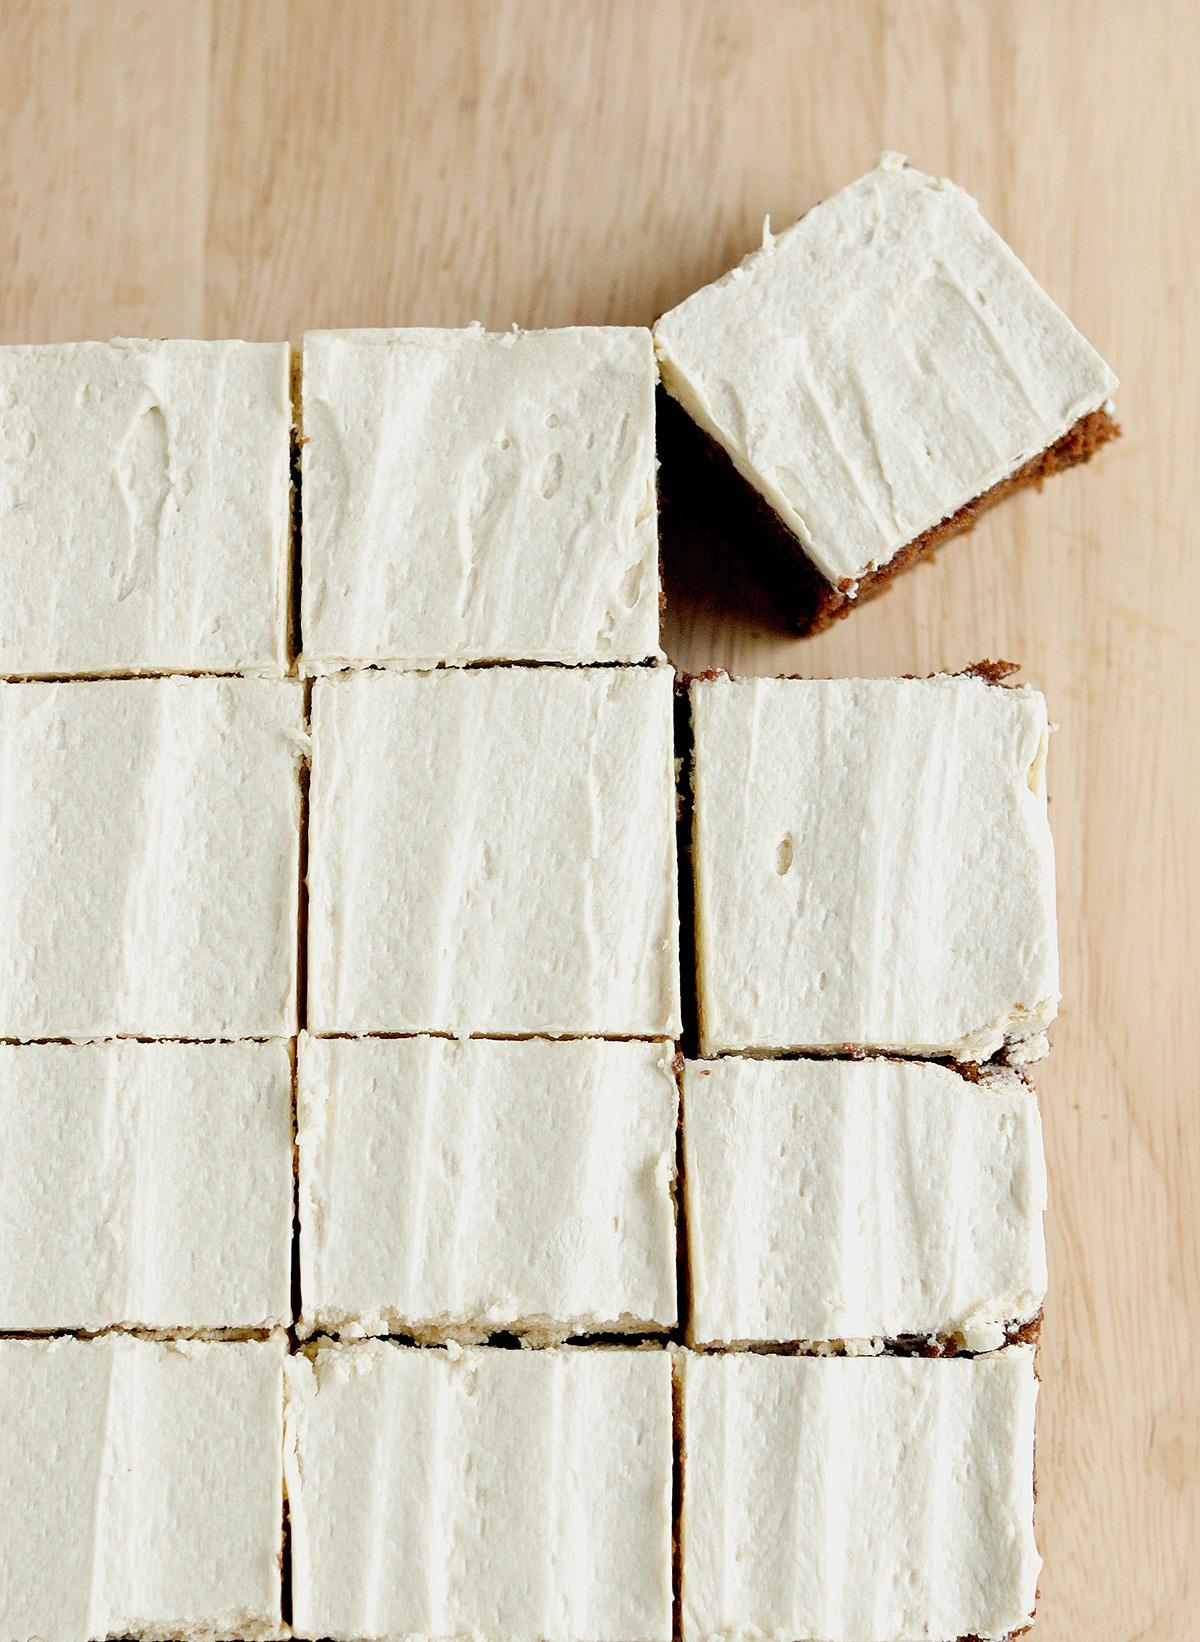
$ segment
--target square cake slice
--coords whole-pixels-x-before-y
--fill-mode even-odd
[[[1047,1282],[1042,1218],[1046,1189],[1040,1122],[1034,1092],[1014,1071],[996,1070],[976,1084],[937,1063],[884,1061],[730,1059],[687,1065],[684,1076],[684,1175],[691,1299],[689,1337],[698,1344],[841,1341],[860,1349],[904,1337],[937,1337],[976,1351],[1000,1347],[1012,1325],[1029,1325],[1040,1312]]]
[[[672,672],[658,668],[496,668],[411,674],[362,672],[318,680],[314,688],[309,878],[309,1029],[318,1034],[443,1032],[455,1035],[585,1035],[675,1038],[679,1030],[679,1001]]]
[[[672,1408],[670,1356],[654,1350],[419,1350],[377,1342],[326,1348],[289,1361],[286,1462],[292,1530],[293,1632],[300,1639],[473,1638],[478,1642],[669,1642],[672,1632]]]
[[[584,1333],[670,1330],[677,1321],[674,1182],[678,1097],[671,1044],[584,1040],[302,1039],[299,1060],[300,1256],[304,1330],[478,1340],[498,1331],[522,1333],[538,1343]]]
[[[833,1052],[856,1048],[982,1062],[1002,1050],[1014,1064],[1044,1055],[1059,996],[1053,858],[1044,779],[1048,730],[1044,698],[1029,687],[1007,689],[975,676],[938,676],[927,679],[711,679],[694,682],[694,854],[701,1054],[768,1048]]]
[[[282,1037],[295,1033],[300,821],[299,767],[305,748],[303,687],[298,681],[175,679],[0,684],[0,817],[0,880],[5,890],[0,946],[0,1037],[13,1039],[137,1037],[192,1038]]]
[[[189,1044],[124,1041],[90,1045],[0,1045],[0,1331],[99,1330],[119,1326],[181,1331],[270,1328],[291,1323],[292,1138],[291,1059],[286,1043]]]
[[[154,672],[283,673],[288,669],[288,605],[290,586],[290,352],[286,343],[124,341],[0,347],[0,675],[46,677]]]
[[[636,662],[659,655],[659,581],[656,503],[654,397],[657,374],[650,332],[638,328],[592,327],[498,334],[470,328],[316,332],[305,336],[303,358],[303,666],[311,674],[367,663],[407,668],[480,661]]]
[[[1106,408],[1117,378],[1035,281],[962,189],[906,166],[901,155],[887,154],[874,169],[808,212],[721,279],[695,293],[657,322],[655,340],[664,385],[767,505],[779,524],[761,540],[775,560],[764,568],[799,631],[816,631],[886,586],[895,574],[954,534],[971,528],[980,510],[1066,466],[1085,460],[1117,431]]]
[[[1004,1638],[1031,1623],[1040,1561],[1033,1538],[1035,1379],[1032,1347],[1015,1347],[977,1358],[804,1357],[730,1353],[686,1357],[683,1364],[682,1631],[684,1642],[755,1636],[840,1642],[947,1642]]]
[[[160,1344],[111,1335],[92,1340],[0,1341],[0,1636],[76,1642],[107,1637],[260,1639],[283,1636],[280,1571],[283,1531],[283,1342]]]

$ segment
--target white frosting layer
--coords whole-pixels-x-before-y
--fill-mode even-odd
[[[1040,1564],[1033,1537],[1033,1450],[1036,1385],[1031,1348],[1013,1348],[989,1357],[945,1359],[788,1357],[735,1354],[685,1358],[685,1459],[682,1518],[683,1642],[765,1637],[847,1642],[946,1642],[965,1636],[1002,1637],[1031,1619]]]
[[[441,1039],[323,1040],[302,1037],[299,1061],[300,1253],[304,1327],[351,1335],[397,1333],[477,1339],[497,1330],[529,1331],[540,1340],[577,1333],[673,1327],[677,1319],[673,1196],[677,1099],[670,1044],[597,1041],[457,1041]]]
[[[637,661],[659,654],[659,585],[655,482],[654,390],[657,374],[650,332],[636,328],[590,327],[496,335],[476,326],[460,330],[412,329],[309,333],[303,345],[303,634],[305,671],[320,672],[369,661],[409,667],[483,660],[537,660],[571,663]]]
[[[283,1343],[155,1344],[111,1335],[97,1340],[0,1341],[0,1498],[0,1636],[46,1642],[80,1642],[99,1637],[265,1638],[281,1635]]]
[[[1005,1322],[1031,1320],[1042,1304],[1047,1283],[1042,1218],[1047,1189],[1035,1093],[1014,1073],[997,1073],[976,1086],[938,1064],[893,1061],[729,1060],[687,1064],[684,1081],[684,1156],[691,1299],[690,1336],[699,1343],[865,1340],[914,1335],[956,1336],[971,1351],[1003,1345]]]
[[[0,1045],[0,1330],[97,1330],[120,1324],[158,1330],[254,1328],[290,1324],[292,1185],[291,1063],[286,1044],[152,1044],[127,1042],[86,1045]]]
[[[318,680],[314,688],[309,877],[309,1027],[317,1033],[418,1032],[676,1037],[680,1027],[671,671],[667,669],[492,668],[415,674],[363,673]]]
[[[61,675],[173,670],[280,674],[286,670],[290,524],[289,463],[291,416],[288,345],[225,341],[124,341],[0,347],[0,674]]]
[[[0,686],[0,1038],[40,1038],[285,1036],[295,1031],[300,805],[298,766],[305,747],[302,685],[285,681],[159,679]]]
[[[314,1366],[301,1356],[288,1364],[288,1433],[285,1456],[292,1527],[294,1627],[296,1635],[340,1639],[473,1637],[478,1642],[670,1642],[672,1617],[671,1560],[672,1428],[670,1358],[666,1352],[602,1350],[573,1351],[417,1350],[378,1343],[322,1348]]]
[[[901,156],[885,155],[878,167],[823,202],[717,282],[698,291],[657,322],[655,339],[664,385],[774,507],[831,584],[851,583],[892,559],[897,550],[1019,468],[1110,397],[1118,380],[981,216],[975,202],[959,188],[904,166]]]
[[[985,1060],[1006,1045],[1014,1062],[1046,1053],[1045,1031],[1059,999],[1052,846],[1046,812],[1045,759],[1048,733],[1044,699],[1029,687],[1001,689],[976,678],[941,676],[926,680],[719,680],[694,683],[696,908],[702,1055],[751,1048],[834,1050],[852,1044],[916,1055]]]

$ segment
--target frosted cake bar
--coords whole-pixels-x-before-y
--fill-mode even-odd
[[[1117,431],[1105,407],[1117,385],[1116,376],[1039,286],[961,188],[925,175],[890,153],[872,170],[808,212],[717,282],[694,293],[657,322],[654,335],[664,385],[779,520],[771,579],[800,631],[816,631],[885,587],[895,573],[972,523],[984,506],[1089,456]]]
[[[249,344],[237,341],[122,341],[0,347],[0,675],[44,676],[181,671],[280,675],[287,670],[287,610],[290,587],[290,358],[287,344]]]
[[[1035,1059],[1047,1051],[1046,1031],[1059,1001],[1052,844],[1047,819],[1045,769],[1048,729],[1044,699],[1030,687],[1004,688],[972,676],[937,676],[926,680],[708,679],[693,683],[694,849],[701,1054],[758,1049],[833,1051],[856,1047],[982,1062],[1003,1049],[1012,1063]]]
[[[732,1057],[709,1063],[688,1063],[684,1075],[684,1171],[691,1301],[689,1339],[704,1344],[843,1341],[866,1351],[903,1336],[949,1337],[973,1352],[1002,1346],[1008,1326],[1030,1323],[1040,1311],[1047,1283],[1042,1219],[1046,1188],[1040,1124],[1034,1091],[1013,1072],[997,1070],[976,1084],[937,1064],[883,1060],[749,1060]]]
[[[120,1336],[92,1340],[0,1341],[0,1589],[0,1636],[55,1642],[86,1642],[90,1637],[269,1639],[286,1635],[281,1623],[283,1343],[151,1343]]]
[[[666,1351],[582,1350],[421,1350],[374,1342],[321,1348],[314,1357],[289,1360],[285,1465],[291,1514],[294,1630],[296,1637],[342,1639],[471,1637],[490,1642],[669,1642],[672,1634],[672,1428],[670,1359]]]
[[[995,1355],[972,1358],[793,1357],[746,1354],[687,1355],[683,1365],[682,1632],[684,1642],[752,1636],[819,1639],[823,1642],[945,1642],[1006,1637],[1032,1619],[1040,1561],[1033,1540],[1033,1453],[1036,1389],[1032,1347],[1013,1347]]]
[[[409,667],[480,661],[635,662],[659,655],[659,583],[655,477],[654,392],[657,374],[649,330],[594,326],[492,335],[475,325],[465,329],[415,329],[315,332],[305,336],[303,354],[303,666],[314,674],[364,662]]]
[[[673,1186],[678,1098],[670,1044],[597,1041],[459,1041],[430,1038],[353,1040],[301,1038],[298,1071],[302,1328],[351,1335],[398,1333],[422,1338],[480,1339],[496,1331],[522,1332],[537,1343],[583,1333],[670,1330],[677,1320]]]
[[[502,668],[410,674],[364,672],[319,679],[314,686],[309,873],[309,1029],[315,1033],[442,1032],[459,1036],[524,1034],[677,1037],[680,1019],[671,671],[664,668]]]
[[[291,1323],[292,1137],[291,1060],[285,1043],[187,1044],[124,1041],[82,1046],[60,1044],[0,1046],[0,1331],[99,1330],[119,1325],[157,1330],[257,1329]]]
[[[218,1038],[287,1036],[295,1032],[300,814],[299,764],[306,749],[302,685],[295,681],[178,679],[0,684],[0,762],[4,770],[0,865],[6,901],[0,947],[0,1036],[9,1039],[139,1037]]]

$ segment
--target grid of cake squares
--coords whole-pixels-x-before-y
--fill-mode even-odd
[[[0,349],[4,473],[0,732],[0,1630],[6,1636],[278,1636],[349,1638],[477,1636],[503,1642],[670,1642],[719,1635],[842,1638],[1000,1636],[1026,1623],[1034,1600],[1032,1331],[1044,1296],[1044,1179],[1036,1098],[1021,1068],[1042,1054],[1059,995],[1041,696],[973,675],[917,680],[697,680],[691,684],[688,835],[694,873],[699,1059],[680,1061],[675,678],[659,649],[652,333],[621,327],[494,335],[471,329],[311,334],[300,370],[300,658],[292,631],[291,356],[287,346],[181,342]],[[281,1575],[286,1487],[291,1590]]]

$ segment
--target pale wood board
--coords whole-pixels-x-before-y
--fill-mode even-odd
[[[1200,1399],[1194,1335],[1200,1322],[1197,911],[1200,882],[1200,459],[1200,129],[1200,4],[1126,0],[765,0],[726,5],[695,0],[428,0],[102,0],[57,5],[5,0],[0,22],[0,340],[15,341],[140,334],[287,337],[325,325],[644,323],[757,244],[766,212],[780,227],[891,148],[960,182],[1119,373],[1123,440],[1091,464],[1011,503],[877,603],[814,642],[786,639],[736,566],[711,558],[672,591],[667,647],[679,666],[724,665],[739,672],[922,673],[996,655],[1020,660],[1059,724],[1050,763],[1066,996],[1051,1058],[1039,1071],[1051,1177],[1051,1293],[1043,1336],[1038,1521],[1045,1562],[1037,1636],[1044,1642],[1200,1637]]]

